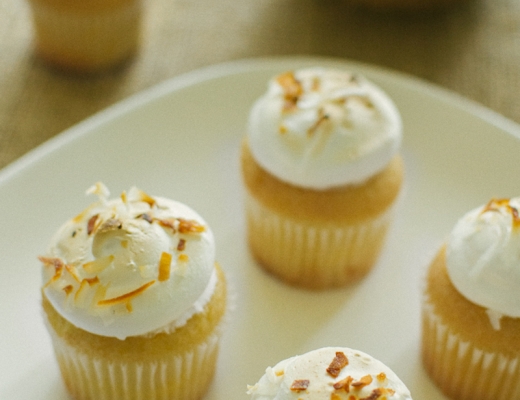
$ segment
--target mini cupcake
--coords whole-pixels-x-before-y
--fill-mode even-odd
[[[50,65],[69,71],[83,73],[97,72],[120,64],[131,57],[137,50],[140,38],[142,11],[142,0],[83,0],[79,1],[61,0],[28,0],[31,6],[34,24],[35,44],[35,50],[38,56]]]
[[[246,189],[246,206],[248,241],[252,254],[262,267],[284,281],[297,286],[317,289],[341,286],[355,282],[367,274],[378,258],[391,218],[391,210],[402,185],[403,165],[399,152],[402,133],[400,116],[393,102],[384,92],[364,78],[346,71],[318,68],[311,68],[283,73],[270,80],[267,92],[254,104],[249,117],[248,134],[243,142],[241,154],[241,167]]]
[[[108,193],[104,185],[98,184],[89,191],[98,194],[100,199],[63,225],[54,236],[47,254],[40,257],[43,267],[43,309],[57,359],[66,386],[74,399],[200,399],[208,389],[214,373],[226,304],[226,282],[222,271],[215,261],[214,239],[211,230],[200,216],[186,205],[161,197],[152,197],[135,188],[115,199],[107,200]]]
[[[362,352],[348,348],[338,347],[339,348],[328,347],[313,351],[281,361],[276,366],[267,368],[263,377],[253,386],[248,386],[248,392],[252,400],[287,400],[291,399],[336,400],[384,400],[412,400],[411,394],[407,388],[394,372],[381,362]]]
[[[520,198],[509,199],[492,200],[486,205],[472,210],[460,219],[430,266],[427,276],[422,317],[422,356],[424,365],[431,378],[448,397],[459,400],[520,399],[520,256]]]

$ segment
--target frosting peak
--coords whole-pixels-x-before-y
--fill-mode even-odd
[[[265,373],[258,383],[248,388],[248,392],[253,400],[287,400],[291,399],[312,400],[352,400],[371,399],[408,400],[412,399],[409,391],[399,378],[384,364],[365,353],[347,348],[339,348],[328,347],[313,351],[281,361],[276,366],[267,368]]]
[[[254,104],[249,118],[248,139],[252,154],[260,165],[281,180],[299,186],[316,189],[324,189],[340,185],[361,183],[383,169],[397,152],[400,146],[402,130],[400,116],[394,104],[383,91],[365,79],[345,71],[320,68],[311,68],[282,73],[271,80],[267,92]]]
[[[487,204],[470,211],[458,221],[448,238],[446,250],[446,259],[447,271],[454,286],[469,300],[488,309],[496,322],[497,314],[516,318],[520,317],[520,298],[518,294],[520,287],[520,197],[511,199],[493,199]],[[498,323],[492,324],[497,328]]]
[[[87,192],[99,195],[99,200],[75,217],[63,224],[53,238],[47,254],[41,257],[45,295],[57,311],[66,319],[77,327],[98,335],[124,338],[148,333],[164,327],[185,315],[208,289],[214,270],[215,245],[212,233],[202,218],[190,208],[178,202],[160,197],[153,197],[135,188],[115,199],[108,200],[108,190],[101,184],[97,184]]]

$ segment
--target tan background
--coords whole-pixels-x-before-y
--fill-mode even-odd
[[[0,169],[49,138],[98,111],[130,95],[184,72],[212,64],[236,59],[277,55],[320,55],[346,58],[371,63],[413,75],[457,92],[486,106],[520,123],[520,0],[472,0],[467,4],[439,12],[418,14],[374,13],[352,7],[347,0],[146,0],[143,43],[140,53],[126,68],[101,76],[86,78],[72,77],[49,69],[32,56],[32,34],[30,9],[23,0],[0,0]]]

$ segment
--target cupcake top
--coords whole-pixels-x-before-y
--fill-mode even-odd
[[[348,348],[338,347],[326,347],[281,361],[276,366],[267,368],[263,377],[253,386],[248,387],[252,400],[287,400],[291,399],[312,400],[339,400],[374,399],[401,400],[412,399],[410,392],[394,372],[381,362],[362,352]]]
[[[46,255],[39,257],[42,264],[43,292],[58,313],[75,326],[94,334],[122,339],[161,330],[183,325],[194,313],[201,310],[212,294],[216,280],[214,269],[215,255],[214,239],[211,231],[203,219],[194,211],[185,205],[175,201],[159,197],[153,197],[136,188],[122,193],[120,197],[108,200],[108,190],[101,184],[97,184],[86,193],[96,193],[100,199],[63,225],[54,236]]]
[[[391,99],[379,88],[360,76],[346,71],[321,68],[310,68],[283,73],[273,78],[269,83],[267,92],[255,102],[250,114],[248,129],[248,142],[252,153],[259,165],[281,180],[294,185],[310,189],[321,190],[344,185],[361,183],[383,169],[397,152],[401,144],[402,125],[399,113]]]
[[[518,294],[520,289],[520,197],[511,199],[493,199],[488,204],[474,209],[462,217],[457,223],[448,238],[446,248],[446,263],[448,274],[453,284],[462,295],[472,302],[488,309],[488,313],[495,328],[499,328],[499,320],[502,315],[516,318],[520,317],[520,298]]]

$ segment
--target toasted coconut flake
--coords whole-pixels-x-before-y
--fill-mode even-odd
[[[92,286],[100,282],[98,277],[96,276],[92,278],[84,278],[82,281],[83,284],[83,281],[87,282],[89,286]]]
[[[67,296],[73,291],[73,287],[72,285],[68,285],[64,287],[63,286],[63,291],[65,292]]]
[[[343,352],[336,352],[335,358],[334,358],[329,366],[326,371],[331,375],[331,376],[336,377],[339,375],[342,368],[348,365],[349,362],[347,357],[346,356]]]
[[[95,184],[88,189],[87,188],[86,194],[94,194],[98,196],[101,200],[106,200],[110,194],[110,193],[107,187],[101,182],[96,182]]]
[[[178,251],[182,251],[186,249],[185,248],[186,240],[181,238],[178,243],[177,248]]]
[[[374,400],[379,399],[382,395],[383,394],[381,389],[377,388],[373,390],[370,395],[364,398],[360,399],[361,400]]]
[[[82,280],[79,287],[74,296],[74,300],[77,301],[78,301],[80,297],[83,292],[84,288],[88,285],[88,283],[85,279],[83,280]]]
[[[116,297],[108,299],[100,300],[97,303],[97,305],[102,306],[108,306],[123,303],[128,301],[144,292],[145,290],[157,281],[153,280],[149,282],[132,291]]]
[[[87,273],[92,274],[97,274],[104,270],[106,268],[112,263],[114,259],[114,255],[110,255],[105,257],[94,260],[83,264],[83,268]]]
[[[351,386],[357,389],[360,389],[372,383],[373,379],[371,375],[365,375],[358,381],[352,382]]]
[[[284,375],[284,370],[279,370],[275,372],[275,376],[279,377]]]
[[[168,280],[170,277],[171,266],[172,256],[171,254],[164,252],[163,252],[159,261],[159,265],[158,269],[159,273],[158,275],[158,279],[160,282]]]
[[[377,377],[378,381],[383,382],[385,382],[387,379],[386,373],[382,372],[381,373],[377,375]]]
[[[300,380],[295,380],[292,384],[290,388],[291,391],[301,392],[307,389],[311,381],[304,379]]]
[[[93,204],[91,205],[90,205],[84,209],[78,214],[74,217],[73,216],[72,220],[74,223],[78,223],[84,220],[87,214],[91,211],[94,206]]]
[[[326,114],[323,108],[318,109],[318,117],[317,119],[312,126],[308,128],[307,133],[308,136],[313,136],[315,133],[319,128],[325,121],[329,120],[330,116]]]
[[[330,399],[333,400],[341,400],[341,397],[337,394],[333,392],[332,394],[331,392],[331,396]]]
[[[57,257],[49,257],[39,256],[38,258],[40,262],[41,262],[47,267],[51,266],[55,268],[55,271],[61,270],[64,266],[64,261]]]
[[[170,219],[158,219],[157,222],[158,222],[160,226],[171,229],[174,231],[172,232],[176,232],[175,224],[176,220],[172,218]]]
[[[152,197],[146,193],[140,190],[138,190],[139,198],[139,200],[149,204],[150,207],[152,207],[156,204],[156,200]]]
[[[135,218],[140,218],[150,223],[150,225],[153,221],[152,217],[147,213],[144,213],[140,215]]]
[[[482,210],[481,214],[482,214],[489,211],[498,211],[500,207],[507,206],[509,205],[509,199],[507,198],[503,198],[499,199],[493,198],[486,204]]]
[[[44,288],[48,286],[52,283],[58,280],[61,276],[64,269],[64,263],[60,258],[54,257],[47,257],[39,256],[38,259],[43,263],[45,267],[54,267],[54,272],[53,277],[46,282],[44,286]]]
[[[87,285],[91,287],[99,283],[100,282],[98,277],[96,276],[92,278],[84,278],[81,282],[79,287],[75,294],[74,299],[76,301],[78,301],[84,289]]]
[[[95,228],[96,222],[100,215],[96,214],[95,215],[91,217],[88,221],[87,226],[87,231],[88,235],[91,235],[95,230]]]
[[[75,281],[79,283],[81,280],[80,276],[78,274],[77,270],[74,266],[66,264],[65,267],[66,271],[72,276]]]
[[[353,381],[353,377],[349,376],[346,377],[346,378],[335,383],[333,386],[335,390],[343,390],[348,393],[350,392],[350,385]]]
[[[188,255],[187,255],[183,253],[178,256],[178,261],[182,262],[186,262],[190,260],[189,259]]]
[[[312,81],[311,90],[314,91],[318,91],[320,89],[321,85],[321,81],[319,77],[313,77]]]
[[[94,295],[92,301],[92,306],[96,305],[99,301],[101,301],[105,298],[107,289],[107,286],[105,286],[101,284],[97,285],[95,294]]]
[[[114,230],[117,230],[122,228],[122,222],[119,220],[115,218],[110,218],[102,223],[102,224],[99,228],[99,232],[106,232]]]
[[[483,209],[481,213],[482,214],[489,211],[498,211],[502,207],[506,207],[512,217],[512,224],[514,229],[520,228],[520,218],[519,211],[514,207],[510,203],[510,199],[506,198],[499,199],[493,199],[489,201]]]
[[[303,88],[300,81],[297,80],[293,72],[289,71],[278,76],[276,80],[282,88],[284,92],[284,100],[283,111],[287,112],[292,111],[296,108],[299,98],[303,93]]]
[[[179,223],[178,228],[179,232],[184,234],[185,233],[189,234],[192,233],[200,233],[205,231],[205,227],[194,220],[187,220],[180,218],[178,219]]]
[[[514,207],[510,206],[511,213],[513,218],[513,227],[516,229],[520,228],[520,218],[519,211]]]

